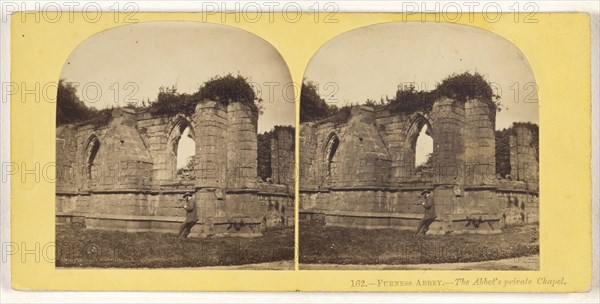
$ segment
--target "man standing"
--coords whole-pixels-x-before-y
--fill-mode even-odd
[[[420,235],[421,231],[424,236],[429,229],[430,224],[434,222],[437,216],[435,209],[433,196],[430,190],[425,190],[420,193],[423,197],[423,200],[422,204],[425,209],[424,216],[420,222],[417,230],[415,235]]]
[[[192,228],[199,220],[196,211],[196,205],[194,199],[189,199],[194,195],[187,191],[183,196],[182,200],[186,202],[180,206],[186,210],[186,218],[179,229],[178,238],[187,238]]]

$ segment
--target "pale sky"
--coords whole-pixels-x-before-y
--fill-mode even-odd
[[[394,97],[399,84],[404,83],[415,82],[417,89],[431,90],[451,73],[478,72],[491,82],[496,94],[501,96],[502,110],[497,114],[496,129],[506,128],[516,121],[526,121],[538,123],[538,100],[534,77],[528,63],[521,52],[511,43],[500,36],[484,30],[462,25],[431,23],[409,23],[393,22],[364,27],[344,33],[330,40],[317,51],[310,61],[304,75],[305,79],[315,82],[319,89],[319,94],[330,104],[341,106],[351,103],[362,104],[368,99],[378,101],[383,97]],[[417,165],[425,161],[426,154],[432,152],[432,139],[428,136],[419,136],[417,143],[416,160]],[[526,96],[530,102],[525,103]]]
[[[197,22],[166,21],[168,22],[150,22],[118,27],[97,34],[82,42],[71,54],[64,65],[60,78],[70,82],[79,82],[78,95],[88,105],[99,109],[114,106],[124,106],[130,101],[155,100],[161,86],[176,85],[179,92],[188,93],[196,92],[200,85],[214,76],[223,76],[230,73],[235,76],[239,74],[258,84],[257,88],[263,100],[264,114],[259,117],[258,128],[259,132],[269,131],[274,125],[294,125],[294,117],[293,88],[284,92],[285,85],[292,82],[287,65],[276,49],[262,38],[243,30],[228,26]],[[269,93],[268,82],[276,89],[272,97]],[[101,89],[101,94],[97,94],[97,88]]]

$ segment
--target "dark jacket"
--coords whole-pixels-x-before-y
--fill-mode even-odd
[[[434,200],[432,195],[429,195],[425,200],[424,206],[425,210],[424,219],[434,219],[437,217],[435,209]]]
[[[185,223],[194,223],[198,222],[199,219],[196,212],[196,206],[194,198],[187,200],[186,205],[185,204],[184,208],[186,211],[186,218],[184,222]]]

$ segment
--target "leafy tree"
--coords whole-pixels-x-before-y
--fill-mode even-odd
[[[498,96],[494,95],[491,85],[481,74],[477,73],[472,74],[468,72],[460,74],[453,74],[447,77],[431,91],[418,91],[412,84],[398,89],[395,96],[391,99],[388,99],[388,109],[394,112],[399,112],[406,113],[418,111],[428,112],[432,110],[434,102],[441,97],[445,97],[453,99],[463,103],[469,100],[477,98],[485,102],[493,109],[492,114],[500,109],[498,101]]]
[[[197,103],[206,100],[211,100],[225,106],[233,102],[238,102],[250,106],[253,110],[258,112],[260,109],[259,105],[262,99],[257,98],[253,89],[245,77],[239,75],[235,77],[230,74],[222,77],[215,76],[203,84],[196,93],[192,94],[178,93],[176,86],[166,87],[161,87],[156,102],[151,104],[151,112],[156,115],[171,115],[179,113],[190,115],[194,112]]]
[[[405,113],[418,111],[431,112],[435,98],[435,92],[417,91],[412,83],[408,86],[402,87],[397,90],[395,97],[391,99],[387,99],[387,105],[389,110],[393,112]]]
[[[256,107],[256,104],[262,102],[262,99],[257,98],[254,90],[248,82],[246,78],[240,75],[234,77],[230,74],[223,77],[213,77],[202,85],[199,90],[194,96],[199,98],[199,100],[206,100],[204,99],[213,100],[219,102],[226,106],[231,102],[240,102],[243,104]]]
[[[473,74],[467,72],[459,74],[453,74],[445,78],[435,89],[436,96],[443,96],[454,99],[457,99],[463,103],[471,99],[479,98],[485,101],[494,101],[498,96],[494,95],[492,87],[486,79],[480,74],[476,72]]]
[[[89,119],[92,115],[96,113],[96,109],[89,108],[81,101],[77,95],[77,89],[69,82],[65,82],[64,79],[60,79],[58,85],[56,104],[56,125],[58,126],[66,124],[75,123]]]
[[[427,159],[425,163],[423,163],[416,167],[415,171],[418,173],[430,174],[433,172],[434,166],[434,160],[433,153],[428,153],[427,155]]]
[[[178,93],[176,86],[167,87],[161,86],[155,102],[151,104],[150,109],[151,113],[157,115],[171,115],[179,113],[190,115],[195,111],[196,102],[191,95],[183,93]]]
[[[304,81],[302,85],[301,91],[300,102],[300,122],[308,122],[322,119],[330,116],[330,107],[326,103],[324,99],[319,96],[317,86],[311,81]]]
[[[195,157],[191,156],[186,165],[181,168],[177,169],[177,176],[182,179],[193,179],[195,176],[195,170],[194,172],[195,164]]]

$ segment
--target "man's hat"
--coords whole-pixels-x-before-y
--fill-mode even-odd
[[[192,193],[191,192],[187,192],[184,194],[183,195],[184,198],[189,197],[193,196],[192,195]]]
[[[423,195],[427,193],[431,193],[431,190],[427,189],[424,190],[420,192],[422,193],[419,194]]]

